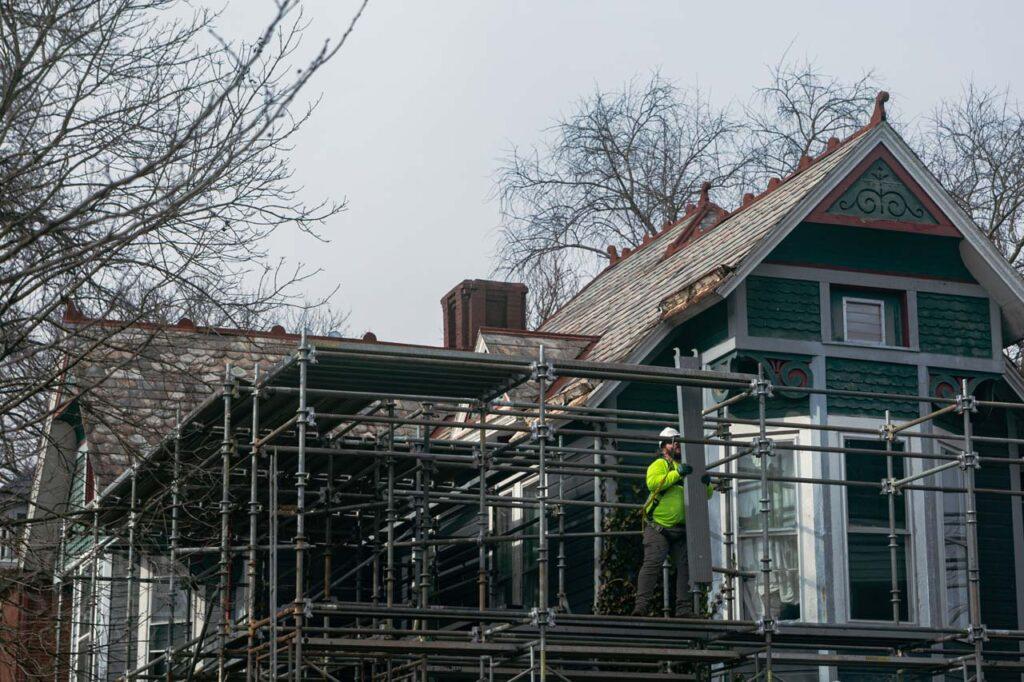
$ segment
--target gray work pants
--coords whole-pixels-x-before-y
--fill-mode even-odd
[[[685,526],[666,528],[651,522],[644,526],[643,539],[644,555],[638,578],[634,615],[648,615],[654,590],[659,578],[665,558],[671,553],[673,563],[676,569],[676,617],[694,617],[693,596],[690,591],[686,533]]]

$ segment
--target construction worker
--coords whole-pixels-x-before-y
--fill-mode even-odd
[[[676,601],[675,616],[680,618],[695,617],[693,598],[690,591],[685,516],[685,477],[693,472],[693,468],[681,460],[680,433],[670,426],[659,433],[659,456],[649,465],[646,475],[646,483],[650,493],[644,508],[644,526],[643,539],[644,555],[638,578],[636,599],[632,616],[648,616],[654,590],[666,556],[671,553],[676,570]],[[701,481],[707,488],[708,498],[712,492],[709,474],[704,474]]]

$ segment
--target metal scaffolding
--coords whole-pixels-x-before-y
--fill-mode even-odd
[[[983,465],[1018,467],[1018,459],[978,456],[977,442],[1016,446],[1024,440],[974,435],[972,417],[981,408],[1023,410],[1022,404],[977,400],[964,380],[955,398],[786,386],[788,395],[862,398],[922,405],[920,418],[897,423],[886,411],[880,431],[768,417],[776,389],[761,371],[757,374],[551,359],[542,348],[534,359],[513,359],[458,351],[340,342],[315,349],[303,338],[291,359],[250,377],[227,366],[221,390],[186,417],[150,455],[127,470],[81,516],[92,538],[92,572],[67,572],[57,577],[73,591],[89,585],[93,613],[101,583],[95,562],[102,552],[125,557],[127,565],[127,679],[586,680],[775,679],[781,668],[853,666],[899,674],[956,675],[981,681],[990,670],[1024,673],[1024,631],[988,628],[982,620],[976,495],[1022,495],[1019,491],[976,487],[975,469]],[[564,403],[572,387],[609,382],[715,389],[727,396],[702,410],[704,436],[686,442],[718,447],[722,456],[706,465],[718,492],[723,494],[720,581],[707,618],[634,617],[571,612],[566,579],[576,560],[567,553],[570,540],[593,541],[595,562],[608,542],[640,535],[640,527],[610,529],[601,519],[612,510],[639,510],[643,501],[605,495],[607,484],[624,488],[641,480],[661,426],[681,422],[682,411],[667,413]],[[774,567],[769,540],[772,483],[876,490],[887,499],[892,624],[817,623],[781,620],[771,593]],[[911,489],[964,495],[969,608],[966,628],[926,627],[900,621],[905,600],[898,579],[897,497]],[[825,458],[851,454],[885,458],[886,477],[879,482],[772,474],[770,460],[787,449]],[[760,484],[760,568],[756,571],[739,569],[732,491],[743,480]],[[170,616],[160,655],[139,662],[146,617],[139,586],[164,584],[170,595]],[[532,604],[501,598],[499,556],[514,545],[535,554],[536,575],[518,575]],[[781,443],[777,437],[797,430],[850,433],[884,442],[884,449]],[[760,615],[740,614],[737,585],[760,578]],[[961,418],[961,434],[938,434],[920,427],[953,414]],[[963,471],[963,486],[941,486],[931,479],[952,467]],[[922,469],[897,479],[895,461],[923,460]],[[168,574],[142,577],[139,566],[156,558]],[[519,527],[495,523],[502,509],[518,509]],[[743,456],[759,462],[756,475],[736,470]],[[569,483],[578,480],[593,486],[583,495],[569,495]],[[191,594],[184,615],[175,611],[179,591]],[[958,444],[959,455],[937,452],[937,442]],[[570,527],[570,511],[583,516],[583,531]],[[511,484],[529,479],[535,494]],[[734,416],[746,404],[756,417]],[[918,452],[896,443],[925,443]],[[59,621],[58,634],[74,627]]]

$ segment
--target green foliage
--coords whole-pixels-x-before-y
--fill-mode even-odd
[[[636,593],[636,578],[643,556],[642,538],[638,536],[621,536],[619,537],[606,537],[602,545],[601,564],[601,582],[597,603],[597,613],[604,615],[628,615],[632,611]],[[604,532],[613,531],[637,530],[642,528],[642,510],[617,508],[610,511],[604,518],[603,527]],[[658,586],[652,604],[662,604],[661,585]]]

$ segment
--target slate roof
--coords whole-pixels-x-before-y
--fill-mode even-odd
[[[197,328],[188,324],[164,327],[137,325],[115,330],[103,329],[93,320],[81,320],[69,354],[68,380],[71,389],[64,405],[78,408],[88,444],[91,461],[99,490],[116,478],[133,460],[144,455],[174,428],[178,410],[183,418],[223,382],[226,363],[239,367],[251,378],[257,362],[267,370],[297,348],[294,335],[271,334],[212,328]],[[90,338],[103,338],[101,344],[79,351]]]
[[[670,248],[690,227],[691,222],[705,214],[696,210],[628,255],[614,262],[541,326],[540,332],[588,335],[600,337],[587,354],[590,361],[623,362],[661,321],[668,306],[677,314],[684,306],[672,305],[692,285],[708,287],[701,282],[707,278],[714,287],[729,277],[731,273],[773,228],[847,156],[859,147],[867,136],[859,135],[832,149],[813,163],[806,164],[794,175],[729,215],[715,227],[677,251]],[[690,297],[689,304],[695,303],[701,296]]]

